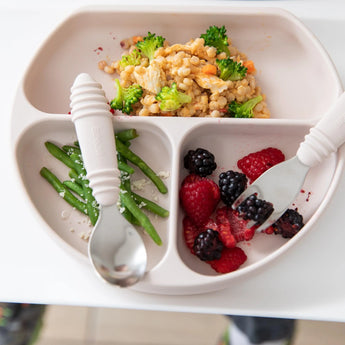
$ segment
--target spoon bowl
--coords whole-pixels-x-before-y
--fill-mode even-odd
[[[98,274],[105,280],[110,283],[124,287],[132,285],[138,282],[144,275],[147,262],[147,256],[145,248],[142,244],[142,239],[138,233],[124,218],[119,211],[116,205],[102,207],[101,211],[102,215],[99,219],[91,235],[88,248],[90,260]]]

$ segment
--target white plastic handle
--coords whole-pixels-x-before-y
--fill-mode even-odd
[[[301,143],[296,155],[302,163],[310,167],[313,167],[322,161],[332,153],[337,151],[337,150],[345,141],[345,93],[343,93],[337,100],[335,104],[331,108],[321,119],[316,126],[311,129],[308,135],[306,135],[304,142]]]
[[[72,120],[74,123],[81,151],[90,186],[93,190],[93,195],[99,204],[105,206],[113,205],[117,202],[119,194],[119,172],[117,166],[116,150],[112,117],[108,103],[101,85],[93,80],[90,75],[83,73],[77,76],[71,89],[71,110]]]

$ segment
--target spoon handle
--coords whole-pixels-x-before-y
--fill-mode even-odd
[[[112,117],[108,103],[101,85],[92,79],[90,75],[83,73],[77,76],[71,89],[71,110],[72,120],[75,126],[76,132],[89,182],[96,200],[100,205],[108,206],[115,204],[118,200],[120,180],[119,177],[119,171],[117,165],[116,150]]]
[[[310,167],[312,167],[320,163],[332,153],[337,151],[337,150],[345,141],[345,92],[339,96],[337,100],[327,113],[325,113],[315,127],[311,128],[310,133],[305,138],[304,142],[301,143],[297,153],[299,160],[304,164]]]

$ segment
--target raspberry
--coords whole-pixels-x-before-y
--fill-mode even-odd
[[[242,171],[249,179],[251,183],[256,179],[264,172],[273,166],[285,160],[285,156],[280,150],[275,148],[270,147],[260,151],[252,153],[240,159],[237,163],[238,168],[242,170]]]
[[[240,204],[237,208],[240,217],[246,220],[254,220],[256,223],[256,225],[261,224],[270,216],[273,211],[273,205],[265,200],[260,199],[259,200],[255,194],[252,194]]]
[[[223,208],[218,209],[216,215],[216,221],[220,238],[224,245],[229,248],[232,248],[236,246],[237,242],[234,236],[231,231],[230,222],[228,215],[227,207],[223,207]]]
[[[212,172],[216,169],[217,165],[215,162],[215,158],[213,154],[206,150],[201,148],[195,150],[189,150],[187,154],[184,158],[184,167],[192,174],[196,174],[200,176],[205,177],[212,174]]]
[[[210,219],[206,222],[204,226],[200,227],[197,227],[191,219],[188,216],[183,218],[183,233],[185,242],[187,246],[191,251],[194,255],[195,254],[193,249],[194,243],[196,238],[199,234],[207,229],[211,229],[215,231],[217,231],[217,224],[211,219]]]
[[[267,234],[270,235],[274,233],[274,229],[272,225],[266,228],[267,229],[262,230],[262,232]]]
[[[224,248],[222,252],[222,254],[219,260],[217,260],[207,261],[216,272],[221,273],[228,273],[237,270],[247,259],[247,257],[245,253],[242,249],[238,247],[233,247],[235,248]]]
[[[211,218],[205,223],[206,224],[202,227],[205,228],[202,230],[211,229],[215,231],[218,231],[218,226],[216,222]]]
[[[189,217],[185,217],[183,220],[183,233],[186,245],[191,251],[194,255],[194,251],[193,248],[195,239],[199,234],[201,232],[198,228],[192,221]]]
[[[200,243],[204,240],[199,238],[200,234],[212,232],[215,237],[220,237],[220,231],[218,236],[217,236],[219,228],[218,224],[211,219],[208,220],[203,226],[199,227],[187,216],[183,220],[183,233],[186,244],[192,254],[197,255],[203,260],[209,264],[210,264],[213,269],[220,273],[227,273],[236,270],[245,262],[247,258],[243,250],[237,247],[228,248],[223,245],[222,240],[218,241],[213,239],[209,240],[211,244],[211,250],[209,250],[208,246]],[[222,210],[229,210],[228,216],[230,215],[229,220],[232,225],[232,228],[237,236],[238,241],[251,238],[254,234],[254,230],[245,228],[246,222],[242,219],[238,218],[232,210],[232,209],[224,207]],[[221,253],[220,258],[217,259],[220,251]],[[216,255],[214,256],[207,256],[209,255]]]
[[[239,216],[238,212],[229,207],[226,207],[222,208],[217,211],[217,215],[225,210],[229,222],[230,230],[236,242],[247,241],[251,240],[255,234],[255,227],[247,228],[248,220],[245,220]]]
[[[202,180],[202,177],[195,174],[190,174],[186,176],[182,182],[182,186],[186,184],[192,183]]]
[[[216,230],[208,229],[202,232],[196,237],[193,248],[194,252],[202,261],[219,260],[221,256],[224,245],[219,238],[219,234]]]
[[[219,175],[219,184],[221,195],[221,199],[227,206],[231,206],[232,204],[237,198],[245,189],[247,184],[247,178],[244,174],[230,170]]]
[[[298,233],[300,229],[304,226],[303,219],[302,215],[297,212],[297,210],[289,209],[284,212],[284,213],[272,226],[273,229],[275,234],[279,234],[283,236],[281,237],[287,238],[291,238],[296,234]]]
[[[199,178],[199,177],[194,180],[193,176],[188,176],[182,183],[180,191],[180,198],[182,207],[186,213],[197,226],[201,226],[205,224],[215,209],[220,199],[220,194],[218,185],[213,181],[209,179],[205,178]],[[188,182],[193,181],[195,182]]]

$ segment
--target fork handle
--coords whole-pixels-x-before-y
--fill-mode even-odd
[[[296,155],[302,163],[310,167],[315,166],[326,158],[332,153],[337,151],[337,150],[345,141],[345,92],[339,96],[339,97],[334,105],[329,110],[311,130],[308,135],[306,135],[304,142],[301,143]]]
[[[77,76],[71,89],[71,110],[72,120],[74,123],[87,175],[86,176],[93,191],[93,194],[96,200],[100,205],[107,206],[115,204],[118,201],[120,180],[117,166],[116,149],[113,124],[109,106],[103,90],[100,84],[96,82],[85,72]]]

